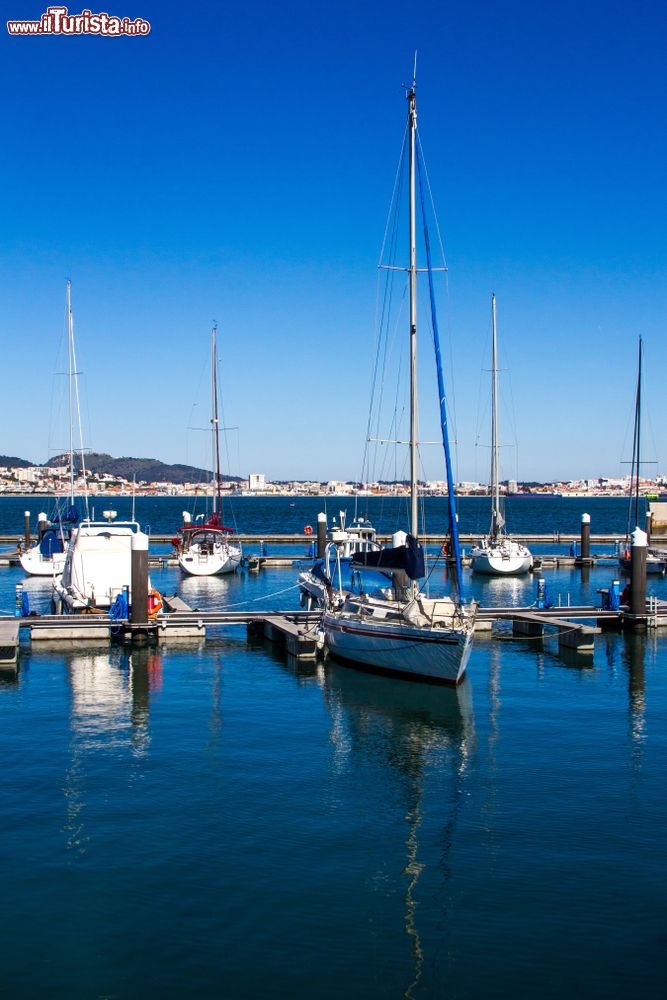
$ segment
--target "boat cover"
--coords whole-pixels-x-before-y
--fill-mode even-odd
[[[54,530],[49,529],[43,534],[39,544],[40,553],[47,558],[51,558],[54,553],[63,553],[63,544],[61,539]]]
[[[410,580],[422,579],[426,575],[423,549],[414,536],[408,534],[404,546],[382,548],[378,551],[364,552],[354,552],[352,558],[354,567],[364,567],[395,571],[403,570]]]

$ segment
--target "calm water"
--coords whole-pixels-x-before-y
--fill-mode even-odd
[[[22,649],[19,675],[0,674],[0,858],[3,926],[0,994],[12,997],[452,997],[651,997],[663,994],[667,912],[665,762],[667,722],[667,637],[601,636],[590,662],[560,658],[555,642],[477,637],[466,683],[458,692],[370,676],[333,663],[299,667],[264,642],[247,646],[243,629],[211,634],[206,644],[134,650],[102,647]],[[182,581],[175,570],[152,571],[153,584],[198,606],[296,607],[295,571],[290,568],[220,580]],[[591,601],[612,576],[612,567],[544,572],[555,600]],[[280,517],[311,524],[322,501],[302,501],[298,511],[251,499],[242,510],[268,532]],[[532,601],[534,580],[475,582],[469,588],[487,604]],[[10,611],[20,571],[0,568],[0,607]],[[549,500],[556,530],[577,531],[582,507],[564,512]],[[621,513],[589,504],[594,530],[611,531]],[[166,531],[171,499],[137,514]],[[48,606],[48,582],[28,581],[32,607]],[[667,598],[667,583],[651,580],[650,591]],[[540,517],[524,506],[526,520]]]
[[[387,532],[405,528],[409,520],[409,500],[405,498],[356,498],[346,497],[310,498],[270,497],[234,497],[231,503],[225,502],[225,519],[246,534],[301,532],[307,523],[315,529],[318,511],[326,511],[330,520],[344,509],[349,519],[357,513],[370,518],[378,531]],[[621,533],[627,531],[628,501],[622,498],[530,498],[510,498],[506,505],[509,530],[536,534],[552,532],[579,533],[582,512],[591,514],[591,533]],[[194,515],[205,512],[205,500],[180,497],[159,498],[137,497],[136,502],[136,518],[156,534],[174,531],[181,525],[181,512],[186,509]],[[23,532],[23,511],[31,510],[33,530],[40,510],[51,513],[49,498],[44,497],[0,498],[0,532]],[[458,500],[460,529],[463,533],[488,532],[490,521],[490,502],[488,498],[468,497]],[[423,506],[426,529],[433,533],[445,532],[447,522],[447,500],[438,498],[425,498]],[[91,498],[91,508],[100,518],[103,510],[112,507],[121,519],[131,517],[132,503],[131,497]]]

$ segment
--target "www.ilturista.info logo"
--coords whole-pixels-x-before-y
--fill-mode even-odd
[[[68,8],[61,6],[50,6],[38,21],[7,21],[7,28],[10,35],[32,35],[91,34],[112,37],[149,35],[151,28],[150,23],[140,18],[133,20],[127,17],[120,17],[102,13],[94,14],[88,9],[82,10],[80,14],[68,14]]]

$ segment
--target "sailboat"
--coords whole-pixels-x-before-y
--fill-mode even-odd
[[[74,487],[76,476],[74,454],[74,409],[80,414],[74,333],[71,303],[71,281],[67,280],[67,306],[69,402],[69,463],[70,479],[69,506],[64,510],[57,509],[56,515],[49,521],[41,513],[39,518],[40,526],[39,536],[36,544],[20,555],[22,569],[29,575],[51,577],[60,575],[64,568],[67,548],[73,531],[81,516],[75,505]],[[81,423],[79,418],[79,430],[82,472],[85,478],[85,463],[81,438]],[[85,502],[87,514],[87,494]]]
[[[492,430],[491,453],[491,478],[492,512],[490,534],[470,549],[471,566],[474,572],[489,575],[516,575],[528,572],[532,568],[533,560],[531,552],[526,546],[512,539],[505,532],[505,518],[500,493],[499,437],[498,432],[498,389],[496,300],[495,293],[492,297]]]
[[[211,360],[212,370],[212,416],[211,421],[213,462],[216,472],[213,512],[207,520],[197,525],[192,525],[189,513],[184,513],[184,525],[179,529],[174,544],[178,552],[179,565],[185,573],[195,576],[211,576],[235,572],[242,559],[241,544],[234,530],[223,525],[221,517],[222,511],[217,378],[217,327],[213,326],[211,334],[212,338]]]
[[[352,567],[377,569],[386,584],[388,576],[391,584],[369,593],[360,585],[357,590],[333,590],[328,607],[324,610],[321,623],[327,645],[332,653],[358,666],[411,677],[456,685],[462,680],[472,647],[476,605],[462,603],[461,564],[451,458],[448,438],[446,405],[428,235],[422,184],[420,190],[439,396],[442,435],[447,472],[450,528],[454,555],[455,591],[452,597],[430,599],[417,583],[426,576],[424,554],[418,538],[417,423],[417,364],[416,168],[421,172],[416,139],[417,119],[415,81],[408,92],[409,206],[409,321],[410,379],[410,532],[395,532],[392,546],[377,551],[353,552]]]
[[[630,535],[632,521],[635,527],[640,527],[640,478],[641,460],[640,456],[641,434],[642,386],[643,342],[639,336],[638,353],[638,372],[635,402],[632,461],[629,488],[629,505],[625,547],[619,557],[619,566],[624,573],[630,574],[631,570]],[[646,572],[654,575],[664,573],[667,565],[665,560],[648,552],[646,560]]]

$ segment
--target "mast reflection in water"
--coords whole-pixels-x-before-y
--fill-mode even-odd
[[[451,854],[458,813],[462,806],[467,763],[475,742],[471,687],[467,678],[457,689],[443,689],[394,678],[379,678],[329,662],[325,671],[324,696],[332,718],[331,736],[337,772],[343,771],[346,759],[351,767],[363,757],[374,766],[380,766],[385,777],[393,775],[404,819],[404,926],[412,958],[412,978],[403,991],[406,998],[412,998],[420,983],[425,956],[418,918],[420,879],[426,865],[420,854],[420,832],[425,820],[441,825],[437,835],[442,848],[438,860],[442,882],[441,903],[447,919],[446,888],[452,865]],[[384,836],[378,824],[378,837]]]

